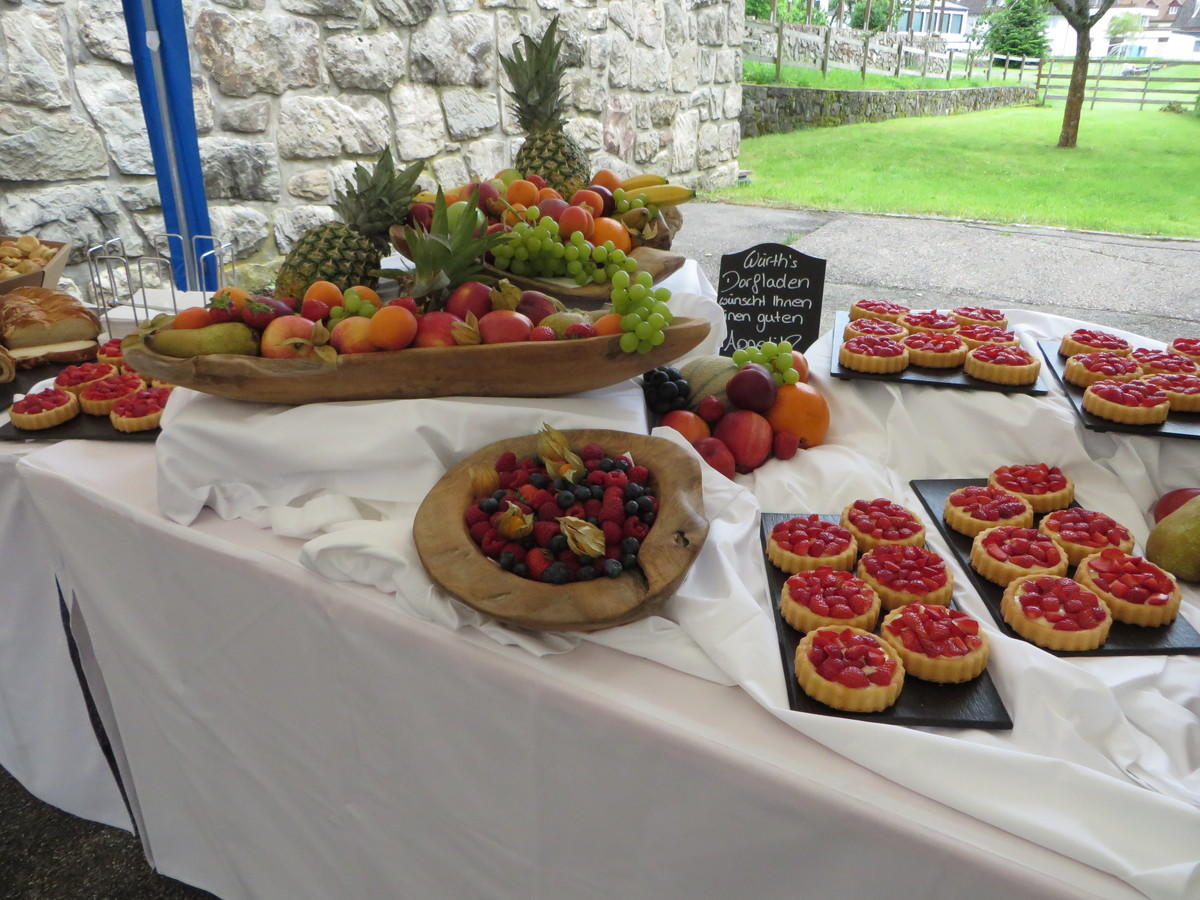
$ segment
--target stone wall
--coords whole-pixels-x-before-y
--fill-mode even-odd
[[[945,54],[945,45],[941,38],[924,34],[884,32],[870,36],[868,67],[894,73],[897,52],[904,52],[902,67],[910,70],[924,68],[924,52],[927,47],[931,51],[927,71],[933,75],[946,73],[946,60],[931,54]],[[820,68],[823,57],[826,27],[785,23],[784,28],[784,64]],[[834,28],[831,32],[829,58],[832,67],[861,68],[867,32],[863,30]],[[743,51],[747,59],[774,62],[778,45],[777,25],[747,19],[744,34]]]
[[[742,3],[731,0],[183,0],[189,31],[196,119],[213,228],[247,262],[269,261],[286,251],[304,229],[331,218],[331,194],[359,161],[373,158],[390,142],[401,161],[430,157],[425,183],[453,186],[509,167],[522,138],[505,99],[499,56],[523,33],[540,34],[554,12],[561,12],[569,69],[568,132],[601,164],[623,173],[654,171],[699,188],[731,183],[736,179],[741,89]],[[82,286],[86,280],[84,250],[103,240],[120,236],[131,255],[146,252],[163,223],[119,0],[0,0],[0,232],[31,232],[76,243],[70,275]]]
[[[946,115],[1036,102],[1036,92],[1032,86],[992,86],[952,89],[873,91],[830,90],[744,84],[742,97],[741,130],[744,137],[787,132],[803,128],[878,121],[900,117]]]

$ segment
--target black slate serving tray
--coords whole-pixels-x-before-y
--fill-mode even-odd
[[[1180,615],[1170,625],[1151,628],[1113,622],[1106,643],[1097,649],[1088,651],[1046,651],[1064,657],[1079,656],[1200,655],[1200,634]],[[942,516],[947,496],[961,487],[987,484],[987,479],[929,479],[910,481],[911,485],[949,546],[958,559],[992,614],[998,627],[1010,636],[1024,640],[1003,621],[1001,610],[1002,588],[983,578],[971,567],[969,560],[972,540],[948,527]],[[1043,516],[1035,514],[1035,529]]]
[[[4,384],[0,384],[0,411],[5,410],[10,406],[16,394],[25,394],[37,383],[46,379],[55,377],[67,364],[48,364],[29,369],[18,370],[14,381]]]
[[[849,321],[849,311],[837,311],[835,315],[832,337],[833,342],[830,366],[830,374],[835,377],[848,380],[867,380],[950,388],[965,390],[978,390],[1039,396],[1047,394],[1049,389],[1042,373],[1037,380],[1033,385],[1018,386],[997,384],[980,380],[966,374],[961,367],[952,369],[936,369],[911,365],[901,372],[893,374],[864,373],[842,367],[838,359],[838,352],[842,342],[842,334]]]
[[[1115,432],[1156,437],[1174,437],[1200,440],[1200,413],[1171,412],[1163,423],[1152,425],[1132,425],[1115,422],[1094,415],[1083,408],[1084,389],[1067,381],[1064,374],[1066,361],[1058,352],[1060,341],[1050,339],[1038,341],[1039,348],[1063,390],[1075,414],[1085,428],[1099,432]]]
[[[778,599],[788,576],[766,558],[766,546],[772,529],[777,523],[801,514],[763,513],[761,519],[761,539],[769,593],[768,600],[775,621],[790,705],[794,711],[836,716],[898,725],[1005,730],[1013,728],[1013,723],[987,671],[974,680],[961,684],[937,684],[906,676],[902,692],[893,706],[879,713],[854,713],[834,709],[807,696],[796,681],[794,663],[796,648],[803,635],[791,627],[779,614]],[[825,521],[838,522],[840,515],[821,515]]]
[[[124,433],[114,429],[107,417],[82,414],[54,428],[37,431],[21,431],[6,421],[0,428],[0,441],[17,442],[41,442],[76,439],[116,441],[154,442],[161,431],[157,428],[146,432]],[[6,411],[13,401],[14,395],[27,393],[34,385],[46,379],[55,377],[66,364],[52,364],[18,372],[14,381],[0,386],[0,412]]]

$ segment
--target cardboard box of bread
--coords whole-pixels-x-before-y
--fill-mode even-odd
[[[43,241],[32,235],[11,236],[0,234],[0,296],[18,287],[34,286],[57,287],[70,255],[71,243]]]
[[[0,381],[12,380],[15,369],[32,367],[46,363],[76,363],[96,358],[98,346],[96,340],[101,330],[100,322],[93,313],[68,294],[48,288],[25,286],[0,295]]]

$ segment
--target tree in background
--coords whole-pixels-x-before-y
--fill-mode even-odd
[[[1127,38],[1142,31],[1142,17],[1134,13],[1123,13],[1112,18],[1109,22],[1107,32],[1110,46],[1121,43]]]
[[[1014,0],[1011,3],[988,14],[989,28],[984,38],[984,47],[992,53],[1006,56],[1041,57],[1047,51],[1048,43],[1045,35],[1046,23],[1046,0]]]
[[[776,0],[775,17],[772,16],[772,0],[745,0],[745,13],[747,17],[768,21],[772,20],[793,23],[803,23],[806,19],[807,3],[803,0]],[[813,10],[812,24],[824,24],[824,16],[821,10]]]
[[[876,32],[883,30],[888,23],[888,9],[884,4],[884,0],[877,0],[873,5],[868,3],[868,0],[857,0],[852,7],[850,15],[850,23],[852,28],[860,29],[864,28],[864,23],[867,7],[871,5],[869,31]]]
[[[1050,0],[1076,32],[1077,44],[1064,110],[1063,122],[1058,144],[1062,148],[1074,148],[1077,143],[1079,121],[1084,100],[1091,44],[1091,29],[1108,11],[1116,0],[1099,0],[1099,5],[1093,12],[1089,7],[1089,0]]]

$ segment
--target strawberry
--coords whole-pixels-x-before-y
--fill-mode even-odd
[[[275,318],[279,315],[279,311],[264,302],[250,301],[241,310],[241,317],[243,322],[252,328],[263,329]]]
[[[528,577],[535,581],[540,581],[542,573],[550,566],[553,560],[545,550],[538,548],[528,552],[524,561],[528,568]]]
[[[799,447],[799,439],[793,434],[784,431],[780,431],[775,433],[773,441],[773,451],[776,458],[783,460],[787,460],[793,458],[796,454]]]
[[[241,317],[240,311],[236,304],[226,297],[216,296],[210,301],[208,306],[210,313],[210,323],[215,324],[233,321],[240,321]]]
[[[557,521],[543,521],[535,521],[532,533],[536,543],[540,547],[546,547],[554,536],[560,533],[561,529]]]
[[[543,505],[554,501],[554,495],[544,488],[538,489],[529,501],[531,508],[540,509]]]
[[[539,491],[531,484],[526,483],[519,486],[518,493],[527,503],[533,504],[535,498]]]
[[[330,316],[330,306],[323,301],[316,299],[305,299],[301,307],[300,315],[304,318],[314,322],[325,320]]]
[[[529,337],[529,341],[552,341],[557,340],[557,335],[552,328],[545,326],[536,326],[531,331]]]
[[[577,339],[595,337],[597,334],[595,327],[590,323],[576,323],[571,325],[565,330],[564,335],[565,339]]]

